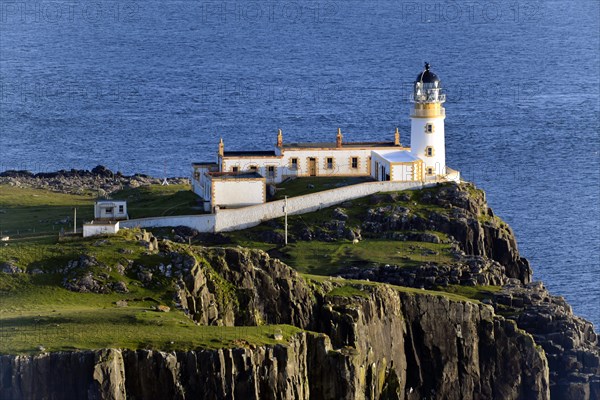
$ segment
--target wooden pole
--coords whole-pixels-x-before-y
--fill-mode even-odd
[[[288,212],[287,196],[284,196],[284,215],[285,235],[285,244],[287,247],[288,241]]]

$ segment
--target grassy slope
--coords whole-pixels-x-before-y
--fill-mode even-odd
[[[116,199],[128,200],[128,211],[130,218],[141,218],[155,216],[180,215],[195,214],[202,213],[201,209],[197,207],[198,196],[193,193],[189,185],[171,185],[167,186],[154,185],[135,188],[126,188],[114,193],[112,197]]]
[[[328,275],[335,274],[340,268],[350,266],[360,266],[371,262],[381,264],[392,264],[404,266],[415,266],[425,262],[451,263],[452,258],[446,250],[450,250],[448,245],[418,242],[405,242],[389,240],[367,239],[355,244],[349,241],[335,242],[299,242],[291,244],[281,250],[289,264],[300,272]],[[427,249],[436,251],[440,254],[428,254],[423,251]]]
[[[348,177],[344,178],[336,177],[304,177],[287,181],[277,185],[277,192],[274,198],[275,200],[284,198],[284,196],[292,197],[327,190],[350,185],[372,181],[372,179],[368,177]]]
[[[38,189],[21,188],[5,185],[0,185],[0,231],[14,239],[41,241],[46,243],[48,238],[57,236],[61,228],[69,232],[73,227],[73,222],[60,223],[64,218],[73,218],[73,208],[77,207],[78,229],[83,221],[93,220],[93,204],[95,199],[94,194],[86,194],[78,195],[57,193]],[[194,214],[201,212],[196,207],[197,196],[191,192],[189,185],[171,185],[167,186],[153,185],[136,188],[126,188],[113,194],[111,198],[127,200],[130,218],[137,218],[160,215],[171,215]]]
[[[290,326],[230,327],[197,326],[181,311],[174,308],[172,302],[173,285],[167,280],[163,286],[150,289],[144,288],[138,280],[130,276],[118,278],[126,281],[130,292],[125,294],[109,294],[77,293],[66,290],[61,285],[62,276],[54,271],[65,266],[67,261],[85,253],[108,265],[113,265],[118,262],[124,263],[126,257],[144,265],[154,265],[162,261],[159,255],[146,255],[144,247],[134,241],[130,231],[108,238],[81,239],[76,241],[44,246],[32,244],[22,246],[19,254],[9,251],[0,252],[0,262],[10,260],[22,267],[30,269],[37,268],[43,269],[47,273],[37,275],[21,274],[12,275],[0,273],[0,353],[35,353],[40,345],[49,350],[93,349],[106,347],[180,349],[238,347],[247,344],[274,344],[273,334],[280,331],[286,339],[300,330]],[[168,313],[160,313],[151,309],[158,305],[167,305],[173,309]],[[116,307],[119,300],[128,301],[128,307]],[[131,254],[121,255],[120,249],[130,250]]]
[[[273,334],[281,331],[286,339],[300,330],[290,326],[231,327],[197,326],[180,311],[176,310],[166,313],[155,312],[150,308],[158,303],[148,299],[147,295],[156,296],[155,292],[139,289],[123,295],[109,295],[73,293],[55,286],[34,283],[19,283],[18,292],[12,290],[12,295],[2,294],[0,305],[0,353],[28,353],[37,352],[40,345],[51,351],[114,347],[135,349],[144,348],[169,350],[174,349],[185,350],[189,349],[235,347],[248,343],[257,344],[274,344]],[[118,307],[114,304],[118,300],[127,300],[129,305],[125,307]]]
[[[476,286],[468,287],[455,285],[451,285],[441,290],[429,290],[385,284],[386,285],[396,290],[404,293],[437,296],[442,296],[454,301],[469,301],[477,303],[489,297],[494,293],[500,290],[502,287],[494,286]],[[335,277],[328,277],[319,275],[303,274],[301,275],[309,281],[321,282],[328,281],[341,285],[335,288],[326,295],[331,296],[335,296],[350,297],[354,296],[365,297],[368,289],[383,284],[375,282],[347,279]]]
[[[73,208],[77,207],[80,220],[88,220],[93,218],[93,202],[94,198],[90,195],[77,195],[56,193],[37,189],[19,188],[6,185],[0,185],[0,222],[0,229],[4,234],[12,237],[23,236],[57,235],[61,228],[72,229],[72,222],[64,224],[57,223],[66,218],[73,217]]]
[[[125,279],[131,293],[107,295],[69,292],[60,286],[61,276],[53,272],[81,254],[89,254],[110,266],[129,258],[148,266],[162,261],[159,256],[145,254],[143,248],[126,231],[119,235],[110,237],[107,244],[97,246],[98,238],[57,243],[55,236],[15,242],[0,247],[0,262],[9,261],[29,270],[39,268],[48,273],[37,275],[11,275],[0,273],[0,353],[35,353],[40,345],[50,350],[89,349],[106,347],[180,349],[233,347],[248,344],[274,344],[273,333],[281,331],[286,338],[300,330],[289,326],[235,327],[198,327],[174,307],[170,313],[158,313],[151,308],[161,303],[172,307],[172,286],[166,285],[162,288],[146,289],[132,277]],[[450,262],[447,245],[367,239],[358,244],[343,240],[335,242],[297,242],[279,250],[285,260],[300,271],[319,275],[302,275],[310,281],[319,282],[330,278],[336,286],[327,296],[367,297],[369,288],[379,283],[339,279],[320,275],[333,273],[341,266],[363,264],[367,262],[413,265],[426,261]],[[61,194],[2,186],[0,190],[0,209],[7,211],[0,215],[0,224],[13,228],[48,219],[47,228],[74,205],[81,207],[79,213],[85,215],[84,209],[94,201],[91,197]],[[167,213],[183,213],[198,212],[191,208],[192,195],[182,187],[172,186],[164,187],[154,186],[148,188],[126,189],[112,197],[128,200],[132,217],[155,215],[157,210]],[[441,292],[395,287],[404,292],[445,296],[458,301],[485,299],[498,288],[492,287],[447,287]],[[257,240],[261,230],[273,230],[268,226],[262,225],[252,229],[228,234],[236,244],[270,250],[278,246]],[[310,225],[331,218],[332,208],[313,213],[289,218],[292,226]],[[367,199],[358,199],[348,211],[350,224],[360,224],[362,210],[369,204]],[[402,204],[419,214],[438,209],[434,206],[415,204],[410,200]],[[128,300],[129,307],[116,307],[117,300]],[[437,255],[422,254],[425,249],[438,251]],[[133,253],[124,255],[118,249],[125,249]]]
[[[276,250],[277,256],[300,272],[322,275],[332,275],[342,268],[349,266],[362,266],[370,262],[403,266],[416,266],[426,262],[439,263],[451,263],[454,258],[450,252],[451,246],[445,243],[430,243],[366,238],[356,245],[346,239],[333,242],[313,241],[298,241],[284,247],[260,240],[263,233],[273,231],[283,234],[283,217],[268,223],[264,223],[256,227],[236,232],[224,233],[234,245],[271,251]],[[349,202],[351,206],[343,208],[348,216],[347,226],[360,227],[365,211],[370,207],[385,207],[393,204],[409,208],[411,212],[425,216],[432,211],[439,212],[448,211],[438,206],[418,203],[419,192],[413,192],[414,199],[403,201],[382,201],[375,206],[371,204],[369,198],[362,198]],[[332,221],[334,206],[312,213],[288,216],[289,233],[297,232],[304,228],[322,225],[324,221]],[[445,234],[440,232],[429,232],[435,234],[443,240],[448,238]],[[272,223],[277,223],[278,228],[273,228]]]

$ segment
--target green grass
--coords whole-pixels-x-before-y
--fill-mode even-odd
[[[435,288],[436,290],[459,295],[471,299],[481,301],[487,299],[492,298],[494,294],[502,289],[500,286],[471,286],[451,285],[447,285],[449,286]]]
[[[77,259],[81,254],[87,254],[95,257],[99,261],[108,265],[113,265],[119,262],[123,263],[127,259],[135,259],[142,263],[151,264],[160,261],[157,255],[145,255],[146,248],[132,239],[137,231],[133,230],[122,230],[116,235],[103,237],[81,238],[66,242],[57,243],[53,240],[46,242],[22,242],[10,243],[6,246],[0,246],[0,263],[9,261],[24,269],[32,270],[38,268],[47,272],[53,272],[56,267],[64,267],[69,260]],[[132,254],[122,254],[117,250],[129,250]]]
[[[339,240],[334,242],[310,241],[300,241],[283,246],[250,239],[253,235],[247,234],[236,234],[229,236],[235,242],[231,245],[239,245],[243,247],[255,248],[270,252],[295,269],[300,272],[321,275],[334,275],[343,268],[353,266],[364,266],[370,263],[396,265],[404,267],[413,267],[426,263],[449,264],[454,261],[454,257],[451,253],[451,246],[447,244],[439,244],[424,242],[401,241],[378,239],[365,239],[356,244],[346,240]],[[438,254],[428,254],[429,250]]]
[[[50,243],[57,238],[61,230],[69,231],[73,230],[73,208],[77,207],[77,227],[81,230],[82,222],[93,220],[93,205],[96,198],[94,193],[90,193],[78,195],[57,193],[47,190],[15,187],[7,185],[0,185],[0,230],[3,235],[11,236],[11,241],[23,241],[39,243]],[[189,185],[152,185],[135,188],[126,188],[116,192],[110,196],[115,199],[122,199],[128,201],[128,212],[131,218],[138,218],[154,216],[196,214],[204,212],[198,207],[197,201],[198,197],[192,192]]]
[[[57,193],[46,190],[13,187],[8,185],[0,185],[0,229],[3,235],[7,235],[14,239],[23,238],[33,238],[37,237],[41,239],[45,236],[57,236],[60,229],[72,229],[74,222],[60,223],[64,218],[73,218],[73,208],[77,207],[79,221],[93,219],[93,205],[94,197],[89,194],[78,195]]]
[[[286,340],[301,329],[288,326],[232,327],[198,326],[181,311],[175,309],[172,301],[174,289],[170,280],[150,289],[142,287],[139,281],[129,276],[117,277],[126,282],[130,292],[125,294],[113,293],[109,294],[79,293],[69,291],[61,287],[62,275],[52,272],[80,254],[91,254],[101,262],[112,265],[125,259],[116,249],[129,249],[134,252],[125,256],[145,265],[156,265],[161,256],[145,254],[145,248],[131,239],[133,232],[127,232],[113,237],[88,239],[55,245],[44,252],[36,252],[34,244],[21,254],[18,263],[27,268],[39,267],[49,273],[33,275],[27,274],[0,274],[0,353],[36,353],[41,345],[48,351],[106,348],[111,347],[138,349],[182,350],[208,348],[238,347],[279,343],[274,340],[273,334],[281,332]],[[161,313],[151,309],[159,304],[171,307],[171,313]],[[117,300],[126,300],[129,307],[116,307]],[[93,245],[97,240],[106,240],[107,244]]]
[[[415,295],[427,295],[444,297],[452,301],[465,302],[469,302],[479,304],[480,300],[466,296],[456,292],[456,293],[444,291],[430,290],[420,289],[368,281],[348,279],[326,276],[307,274],[300,275],[309,282],[313,281],[318,283],[322,283],[328,281],[337,286],[326,295],[333,296],[350,297],[354,296],[363,297],[368,296],[367,293],[376,287],[384,285],[400,292]],[[490,288],[494,289],[496,287],[484,286],[477,286],[482,292]],[[357,290],[362,292],[364,296],[358,296]],[[342,289],[337,288],[342,287]]]
[[[60,293],[50,293],[43,287],[36,288],[42,294],[64,298],[65,302],[54,301],[41,304],[28,303],[26,298],[17,295],[13,296],[3,295],[0,304],[0,354],[37,353],[40,345],[48,351],[59,351],[110,348],[179,350],[227,348],[249,345],[265,345],[279,343],[273,339],[274,333],[282,332],[285,341],[301,330],[292,326],[280,325],[240,327],[197,326],[180,311],[176,310],[166,313],[157,312],[151,309],[157,302],[145,300],[139,293],[118,296],[122,299],[127,299],[129,305],[125,307],[117,307],[112,301],[118,298],[112,295],[90,295],[76,294],[77,298],[75,302]],[[60,292],[61,289],[53,288],[49,291]]]
[[[355,266],[364,266],[370,263],[383,264],[390,264],[402,266],[417,266],[425,262],[440,263],[450,263],[454,260],[450,252],[450,246],[446,244],[433,244],[433,243],[371,239],[366,239],[356,244],[348,241],[326,242],[313,241],[293,243],[278,250],[283,254],[282,260],[300,272],[321,275],[332,275],[344,267]],[[435,251],[439,254],[426,254],[427,250]]]
[[[364,240],[356,244],[342,239],[334,242],[312,241],[297,241],[284,247],[261,240],[262,234],[273,231],[283,234],[283,217],[242,231],[223,233],[235,245],[264,250],[281,259],[298,271],[322,275],[333,275],[343,267],[365,265],[369,263],[386,264],[393,264],[401,266],[415,266],[429,262],[441,264],[448,264],[454,261],[449,244],[444,243],[438,244],[422,242],[387,240],[368,237],[368,233],[363,233]],[[426,218],[433,212],[448,212],[442,207],[418,202],[422,194],[420,191],[408,191],[387,193],[409,197],[402,200],[398,198],[394,200],[381,195],[378,204],[373,204],[371,196],[351,201],[343,207],[348,217],[345,226],[355,229],[361,226],[368,209],[394,205],[408,208],[411,212]],[[323,226],[324,222],[332,220],[335,207],[331,207],[308,214],[288,216],[289,233],[297,237],[303,229]],[[448,241],[448,236],[441,232],[425,231],[435,234],[444,242]],[[428,251],[433,251],[438,254],[427,254]]]
[[[202,209],[198,204],[198,196],[193,193],[189,185],[169,185],[167,186],[155,185],[137,187],[135,188],[128,188],[115,192],[111,197],[115,199],[127,200],[128,204],[128,211],[130,218],[140,218],[156,216],[182,215],[203,213]]]
[[[292,179],[277,185],[277,191],[274,200],[282,199],[286,196],[291,197],[303,195],[350,185],[372,181],[371,177],[323,177],[305,177]],[[307,187],[310,185],[314,186],[311,188]]]

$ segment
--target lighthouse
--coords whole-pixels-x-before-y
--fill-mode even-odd
[[[424,180],[433,180],[446,175],[444,127],[445,111],[443,105],[446,96],[442,92],[441,82],[437,75],[431,71],[429,63],[425,63],[424,70],[418,75],[414,84],[413,101],[414,105],[411,116],[411,153],[423,161],[422,171]]]

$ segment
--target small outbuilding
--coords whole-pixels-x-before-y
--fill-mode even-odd
[[[254,171],[246,172],[215,172],[205,168],[202,172],[198,171],[199,176],[195,180],[193,187],[194,192],[204,199],[205,211],[212,211],[215,207],[224,208],[237,208],[266,203],[266,178]]]
[[[124,220],[128,219],[127,206],[127,202],[122,200],[96,200],[94,207],[94,216],[95,220]]]
[[[371,159],[372,165],[371,167],[372,175],[377,181],[418,181],[422,179],[423,169],[423,161],[408,151],[373,151]]]
[[[83,224],[83,237],[87,237],[99,235],[116,234],[119,230],[119,221],[101,220],[95,220],[88,223]]]

